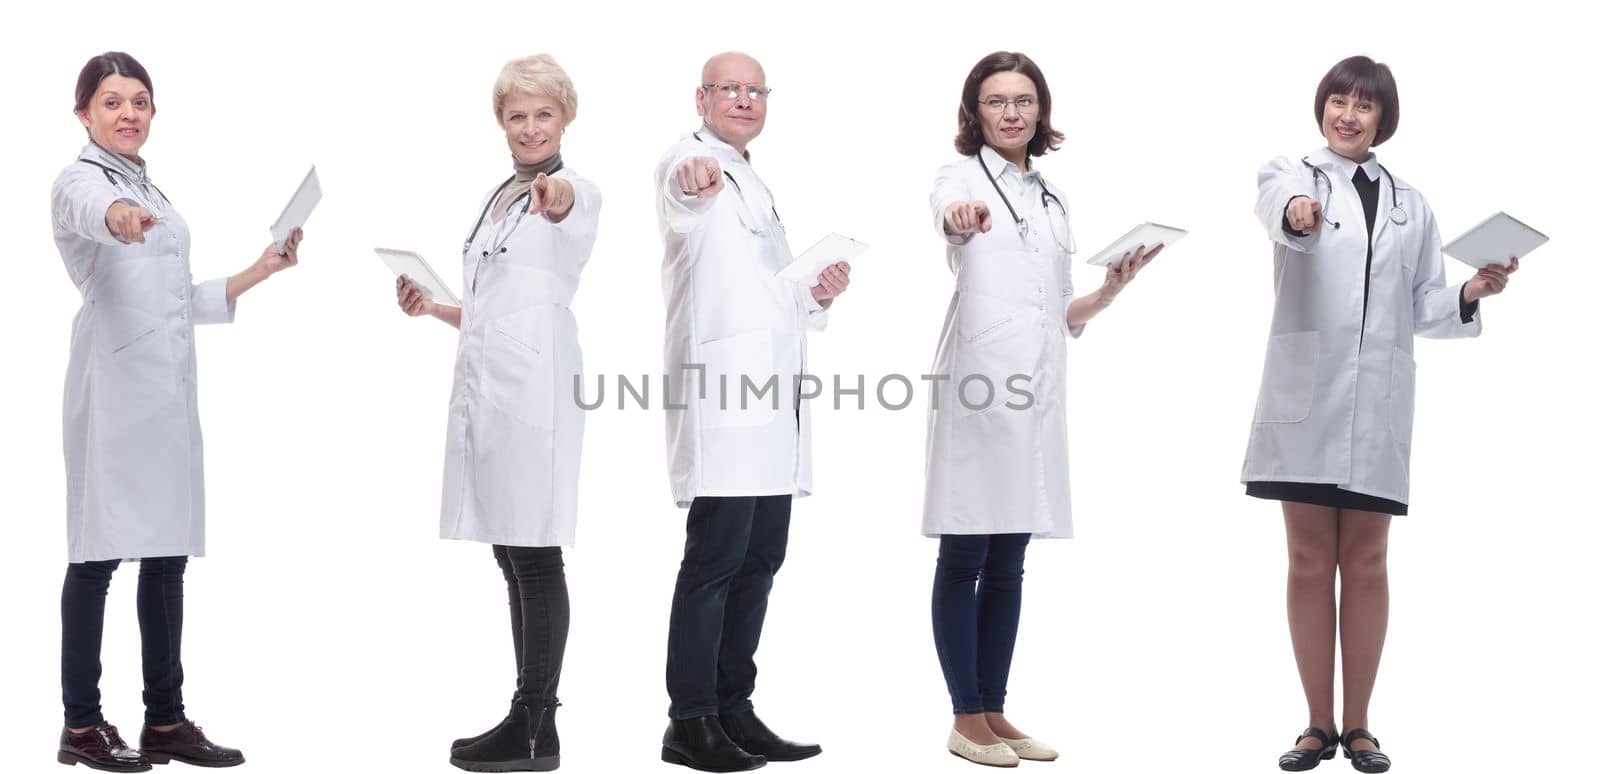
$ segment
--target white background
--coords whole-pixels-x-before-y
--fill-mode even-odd
[[[419,249],[459,289],[458,249],[484,192],[508,174],[507,152],[491,114],[490,85],[505,59],[546,50],[571,72],[582,100],[563,157],[605,192],[600,237],[574,307],[590,374],[660,373],[662,312],[650,173],[661,150],[698,124],[690,100],[705,56],[737,47],[762,59],[775,92],[754,165],[775,192],[797,251],[831,230],[871,243],[826,332],[811,339],[818,374],[919,374],[929,366],[952,285],[925,203],[935,169],[949,160],[960,83],[976,59],[998,47],[1029,52],[1049,76],[1067,145],[1040,165],[1067,193],[1077,231],[1080,292],[1100,279],[1081,259],[1146,218],[1193,229],[1070,347],[1068,374],[1076,541],[1033,544],[1008,711],[1021,728],[1063,749],[1056,771],[1269,771],[1306,720],[1283,618],[1283,527],[1275,504],[1246,498],[1237,480],[1261,366],[1271,302],[1270,247],[1252,213],[1255,169],[1270,157],[1305,155],[1321,143],[1311,112],[1315,83],[1338,58],[1365,52],[1394,67],[1404,116],[1380,160],[1427,195],[1447,239],[1502,208],[1551,235],[1501,296],[1486,301],[1480,340],[1421,343],[1412,512],[1392,529],[1393,621],[1370,723],[1403,772],[1503,770],[1512,751],[1524,771],[1563,769],[1596,723],[1594,500],[1596,274],[1592,247],[1595,109],[1592,25],[1542,2],[1439,8],[1385,3],[1136,6],[1131,4],[979,3],[882,10],[865,3],[685,3],[643,7],[456,2],[418,5],[62,3],[11,11],[0,41],[5,87],[3,216],[5,228],[3,523],[0,739],[8,771],[50,771],[60,720],[58,591],[65,562],[60,407],[70,321],[79,303],[50,239],[47,188],[85,140],[70,110],[75,75],[87,57],[110,48],[133,52],[152,72],[159,110],[145,154],[155,179],[192,225],[197,278],[244,269],[308,164],[317,163],[326,197],[310,222],[301,264],[242,298],[236,324],[199,333],[210,555],[189,566],[184,647],[189,711],[219,742],[244,748],[256,773],[348,769],[445,772],[448,740],[485,729],[502,715],[513,679],[503,586],[487,547],[435,538],[454,330],[400,315],[374,245]],[[936,542],[919,537],[926,394],[905,411],[815,408],[816,496],[796,503],[788,562],[778,578],[760,658],[759,710],[781,733],[826,747],[803,771],[971,771],[943,750],[950,708],[931,642],[928,601]],[[566,771],[655,771],[665,715],[664,634],[684,518],[668,497],[660,412],[606,408],[587,419],[578,547],[566,555],[574,613],[559,715]],[[133,567],[118,572],[109,601],[102,682],[107,716],[135,740],[141,720]]]

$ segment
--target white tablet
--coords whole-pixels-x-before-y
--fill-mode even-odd
[[[1169,247],[1187,234],[1186,230],[1150,222],[1146,222],[1135,227],[1120,238],[1087,260],[1092,265],[1108,267],[1118,265],[1122,262],[1124,254],[1128,253],[1143,245],[1149,250],[1159,245],[1164,245]]]
[[[1503,212],[1498,212],[1443,247],[1443,253],[1476,268],[1483,268],[1489,265],[1509,266],[1511,257],[1523,257],[1549,240],[1547,236]]]
[[[375,248],[376,253],[396,276],[405,276],[417,285],[426,299],[459,307],[463,304],[452,292],[430,265],[419,255],[414,252],[381,248]]]
[[[808,285],[815,285],[822,270],[837,262],[853,260],[867,249],[867,244],[832,232],[823,238],[778,272],[777,276],[783,279]]]
[[[322,194],[315,167],[313,165],[279,217],[270,228],[272,238],[280,254],[284,254],[284,247],[294,230],[303,226],[311,213],[320,201]]]

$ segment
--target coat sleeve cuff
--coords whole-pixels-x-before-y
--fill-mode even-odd
[[[1479,308],[1479,301],[1467,302],[1464,297],[1465,287],[1465,283],[1463,283],[1458,295],[1459,318],[1463,325],[1469,324],[1476,318]]]
[[[231,304],[226,297],[227,278],[216,278],[193,286],[191,294],[191,312],[194,324],[211,324],[230,323],[234,322],[236,302]]]

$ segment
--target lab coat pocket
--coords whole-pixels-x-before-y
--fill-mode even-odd
[[[1255,417],[1256,423],[1295,423],[1303,421],[1310,415],[1315,395],[1319,357],[1319,334],[1315,330],[1273,335],[1269,340],[1265,369]]]
[[[1007,387],[1009,379],[1018,374],[1032,377],[1038,358],[1038,341],[1027,335],[1029,331],[1026,310],[1003,299],[976,293],[966,293],[962,295],[958,318],[957,331],[960,337],[954,357],[950,385],[950,404],[958,417],[990,413],[1012,397]]]
[[[130,306],[102,302],[95,305],[96,337],[100,350],[96,365],[94,402],[106,412],[105,416],[115,425],[130,426],[166,408],[178,393],[179,370],[160,318]]]
[[[1001,299],[979,293],[967,292],[962,294],[958,311],[958,331],[964,344],[971,344],[1002,339],[1007,336],[1020,313],[1019,309]]]
[[[554,375],[551,360],[552,327],[551,306],[538,305],[500,316],[486,322],[487,336],[483,346],[483,391],[488,401],[523,424],[549,429],[553,422]]]
[[[770,423],[780,412],[773,408],[773,395],[780,396],[780,410],[783,385],[772,382],[772,393],[766,389],[775,372],[772,336],[765,328],[702,342],[699,346],[699,360],[704,365],[702,390],[695,393],[703,412],[703,427],[707,429],[734,427],[754,427]],[[749,389],[743,385],[746,379],[751,383]]]
[[[1415,364],[1412,356],[1397,346],[1393,350],[1389,388],[1389,416],[1390,430],[1398,445],[1402,459],[1409,459],[1414,421],[1415,389]]]

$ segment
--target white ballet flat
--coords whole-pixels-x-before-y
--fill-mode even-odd
[[[953,729],[947,742],[947,748],[952,754],[978,764],[997,767],[1017,767],[1019,763],[1019,755],[1003,740],[997,744],[983,745],[975,744]]]
[[[1058,751],[1043,743],[1030,737],[1025,737],[1021,739],[1008,739],[1001,737],[1001,741],[1011,749],[1020,759],[1034,761],[1055,761],[1059,756]]]

